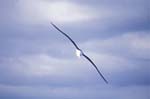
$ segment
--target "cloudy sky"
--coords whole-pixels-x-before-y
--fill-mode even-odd
[[[149,99],[150,95],[150,73],[150,17],[149,10],[150,4],[149,0],[0,0],[0,98],[3,99]],[[78,59],[75,55],[75,48],[67,39],[51,26],[51,21],[73,38],[84,52],[93,60],[110,84],[105,84],[93,67],[86,59],[82,58]]]

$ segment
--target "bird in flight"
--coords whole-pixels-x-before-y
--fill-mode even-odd
[[[97,67],[94,63],[88,56],[83,53],[83,52],[71,38],[72,37],[69,37],[66,33],[59,29],[56,25],[51,22],[51,25],[57,30],[65,36],[72,42],[76,49],[76,55],[79,57],[83,56],[84,57],[92,64],[102,78],[105,82],[106,83],[108,84],[108,82],[104,77]]]

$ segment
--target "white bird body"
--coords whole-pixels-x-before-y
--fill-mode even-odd
[[[76,54],[78,58],[80,58],[82,54],[82,52],[80,50],[76,49]]]

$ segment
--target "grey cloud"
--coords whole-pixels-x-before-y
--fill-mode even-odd
[[[14,98],[18,96],[19,93],[19,97],[29,98],[39,98],[37,97],[44,98],[56,98],[54,99],[61,98],[69,98],[88,99],[92,99],[90,98],[97,99],[101,98],[108,99],[114,99],[120,97],[122,99],[127,99],[125,98],[131,99],[135,98],[138,99],[142,99],[140,98],[147,99],[148,99],[148,90],[149,86],[136,86],[120,87],[120,88],[116,86],[112,87],[109,86],[105,87],[107,86],[100,87],[102,86],[92,86],[88,87],[84,86],[80,88],[78,87],[62,87],[56,88],[45,86],[46,87],[41,87],[33,86],[35,87],[25,86],[11,86],[1,85],[1,92],[3,89],[3,93],[10,93],[9,94],[9,96],[7,96],[4,94],[3,97],[14,97]],[[133,93],[134,91],[134,95]]]
[[[137,32],[129,32],[112,37],[105,39],[98,39],[92,40],[88,42],[87,42],[80,44],[84,47],[83,48],[89,49],[87,50],[97,51],[101,53],[110,53],[114,55],[114,54],[117,55],[126,56],[128,58],[135,58],[135,59],[139,58],[148,59],[150,58],[148,53],[150,48],[149,44],[148,44],[150,36],[148,33],[150,31],[139,31]],[[93,46],[95,47],[92,47]]]
[[[123,34],[123,35],[107,39],[101,40],[96,40],[87,42],[82,44],[82,45],[84,49],[90,56],[91,57],[96,60],[96,64],[97,62],[99,66],[100,64],[100,68],[104,69],[104,70],[107,75],[109,74],[108,79],[112,80],[113,84],[114,83],[120,82],[117,84],[149,84],[149,82],[150,82],[148,78],[149,72],[149,67],[150,61],[149,63],[150,58],[148,52],[149,54],[149,51],[150,47],[148,43],[149,41],[149,35],[146,33],[144,34],[141,32],[137,33],[133,33],[135,34],[129,33]],[[113,80],[110,78],[114,78]],[[108,70],[110,69],[111,71]]]
[[[88,61],[82,59],[77,59],[74,54],[74,48],[71,43],[51,26],[48,22],[44,24],[27,24],[20,20],[21,16],[17,13],[18,1],[8,0],[0,0],[0,21],[1,19],[0,28],[0,94],[0,98],[6,99],[29,98],[36,99],[51,98],[56,99],[60,98],[97,99],[101,98],[106,99],[115,99],[119,97],[121,99],[148,99],[148,95],[150,80],[148,79],[149,75],[149,43],[149,16],[147,12],[148,6],[147,0],[101,0],[63,0],[69,2],[70,2],[89,7],[99,15],[97,19],[91,21],[80,23],[62,24],[56,23],[63,31],[67,32],[92,59],[106,77],[110,83],[108,86],[103,84],[103,82]],[[56,1],[49,0],[49,2]]]

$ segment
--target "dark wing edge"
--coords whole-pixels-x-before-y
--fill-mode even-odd
[[[94,63],[89,57],[84,54],[82,54],[85,58],[91,62],[91,63],[95,68],[99,74],[105,82],[106,83],[108,84],[108,82],[104,77],[97,67]]]
[[[56,25],[51,22],[51,25],[60,32],[68,38],[78,50],[79,48],[75,42],[70,38],[72,37],[69,37],[66,33],[59,29]]]

